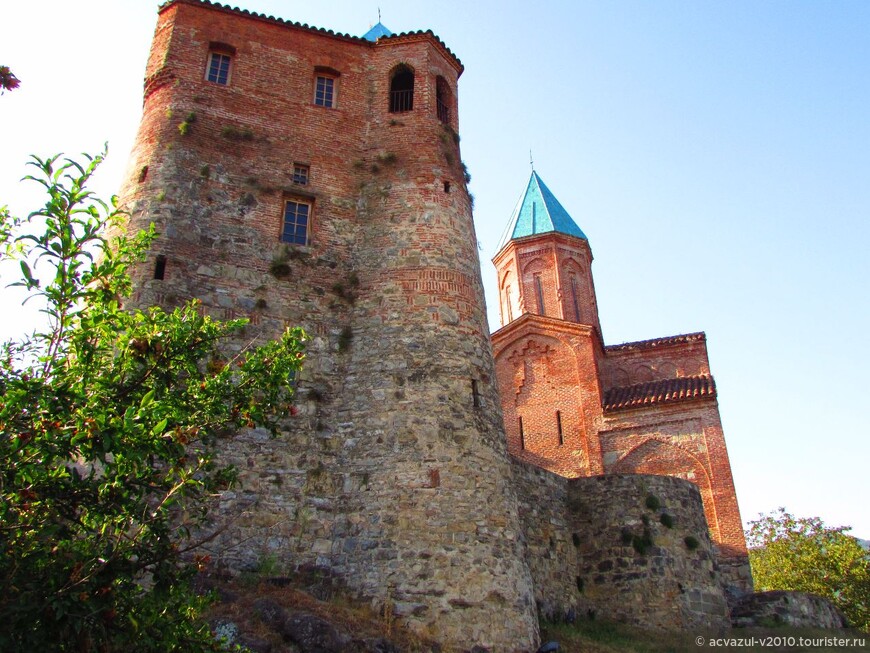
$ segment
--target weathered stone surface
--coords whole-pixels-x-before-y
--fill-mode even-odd
[[[247,634],[243,634],[239,636],[237,644],[248,649],[254,653],[271,653],[273,649],[273,646],[271,642]]]
[[[314,615],[302,612],[298,612],[289,615],[284,622],[282,632],[285,638],[297,644],[302,653],[341,653],[346,650],[351,641],[349,636],[343,633],[330,623]]]
[[[278,603],[275,600],[267,598],[260,598],[255,601],[252,606],[256,615],[261,622],[274,631],[281,631],[288,617],[286,610]]]
[[[841,612],[828,600],[819,596],[802,592],[768,591],[744,596],[732,606],[731,616],[733,625],[737,627],[765,627],[785,625],[800,628],[842,629],[849,625]]]
[[[603,476],[568,480],[569,522],[577,537],[577,607],[581,614],[592,611],[601,616],[639,626],[671,630],[724,629],[730,625],[728,606],[715,562],[715,554],[709,535],[699,490],[693,483],[672,477],[631,474]]]

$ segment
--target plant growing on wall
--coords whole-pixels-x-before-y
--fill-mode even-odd
[[[207,561],[195,554],[203,536],[195,534],[207,515],[206,498],[234,482],[234,470],[217,465],[213,453],[215,440],[244,426],[262,425],[274,430],[290,409],[292,375],[301,367],[303,332],[289,329],[282,337],[227,360],[217,354],[221,342],[237,333],[245,321],[216,322],[200,314],[194,302],[175,310],[122,310],[121,303],[132,287],[127,268],[145,255],[155,231],[108,242],[105,228],[118,226],[119,211],[91,195],[85,186],[104,156],[80,162],[55,158],[33,160],[36,181],[47,193],[46,205],[20,220],[0,209],[0,251],[20,261],[21,285],[43,306],[49,322],[43,331],[3,345],[0,356],[0,606],[4,622],[0,634],[0,651],[219,651],[219,645],[197,616],[203,604],[186,581]]]

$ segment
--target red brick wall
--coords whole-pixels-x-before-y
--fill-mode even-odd
[[[601,399],[597,376],[595,349],[597,341],[589,327],[532,315],[527,315],[493,335],[497,382],[500,389],[509,452],[520,459],[569,477],[584,476],[601,472],[601,458],[597,441],[588,434],[596,433],[601,421]],[[559,420],[562,428],[562,443],[559,439]],[[519,429],[522,417],[522,435]]]
[[[540,315],[593,326],[600,332],[597,305],[591,271],[592,256],[587,241],[562,234],[550,233],[511,241],[492,259],[498,271],[501,321],[502,327],[510,322],[509,313],[515,320],[525,313]],[[544,311],[541,310],[535,278],[540,277]],[[575,281],[573,292],[571,284],[572,276]],[[510,313],[507,308],[509,301],[511,305]],[[510,287],[510,298],[506,293]],[[575,312],[575,295],[577,304]]]
[[[659,341],[646,341],[607,348],[605,357],[602,362],[603,382],[607,388],[626,386],[644,382],[705,374],[709,375],[710,371],[704,334],[690,334],[674,342],[669,338],[664,338]]]

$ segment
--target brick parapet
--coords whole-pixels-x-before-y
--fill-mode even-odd
[[[685,335],[605,347],[604,358],[602,362],[603,382],[606,388],[624,386],[651,381],[711,374],[706,345],[706,339],[703,333]]]

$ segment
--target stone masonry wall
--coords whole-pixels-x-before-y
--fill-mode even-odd
[[[569,480],[568,492],[569,526],[577,544],[578,566],[575,573],[578,588],[582,588],[577,601],[580,613],[648,628],[676,630],[723,629],[730,625],[728,607],[717,573],[714,555],[697,486],[678,478],[644,475],[609,475]]]
[[[746,595],[732,607],[732,622],[735,627],[770,627],[787,626],[798,628],[842,629],[848,625],[844,616],[831,602],[820,596],[801,592],[779,591],[769,591]]]
[[[575,579],[578,562],[577,548],[573,542],[568,520],[569,514],[567,509],[568,479],[534,465],[514,459],[513,465],[515,482],[520,502],[521,524],[534,586],[536,602],[540,616],[554,621],[563,619],[573,610],[575,614],[579,592]]]
[[[411,627],[453,646],[479,644],[502,651],[534,649],[538,636],[532,583],[521,540],[517,497],[504,437],[485,313],[474,229],[454,127],[437,121],[434,92],[436,77],[444,77],[454,99],[461,65],[433,35],[420,33],[383,39],[373,44],[193,0],[177,0],[162,7],[148,65],[142,122],[121,196],[134,229],[155,223],[159,234],[151,258],[135,271],[135,304],[172,306],[192,298],[202,301],[202,310],[218,318],[248,317],[245,335],[226,349],[228,355],[297,323],[309,333],[308,353],[298,392],[299,414],[275,440],[259,430],[248,430],[222,443],[222,458],[241,469],[241,487],[219,498],[219,535],[210,543],[219,562],[236,571],[269,565],[289,572],[301,565],[329,566],[356,592],[378,604],[387,603]],[[309,244],[289,246],[279,241],[286,200],[307,202],[311,208]],[[398,114],[388,113],[389,73],[400,63],[414,69],[414,110]],[[204,80],[209,53],[216,43],[233,51],[229,85]],[[335,108],[313,105],[314,81],[317,70],[329,70],[337,85]],[[295,164],[309,166],[308,184],[293,182]],[[153,278],[157,254],[166,258],[163,279]]]

